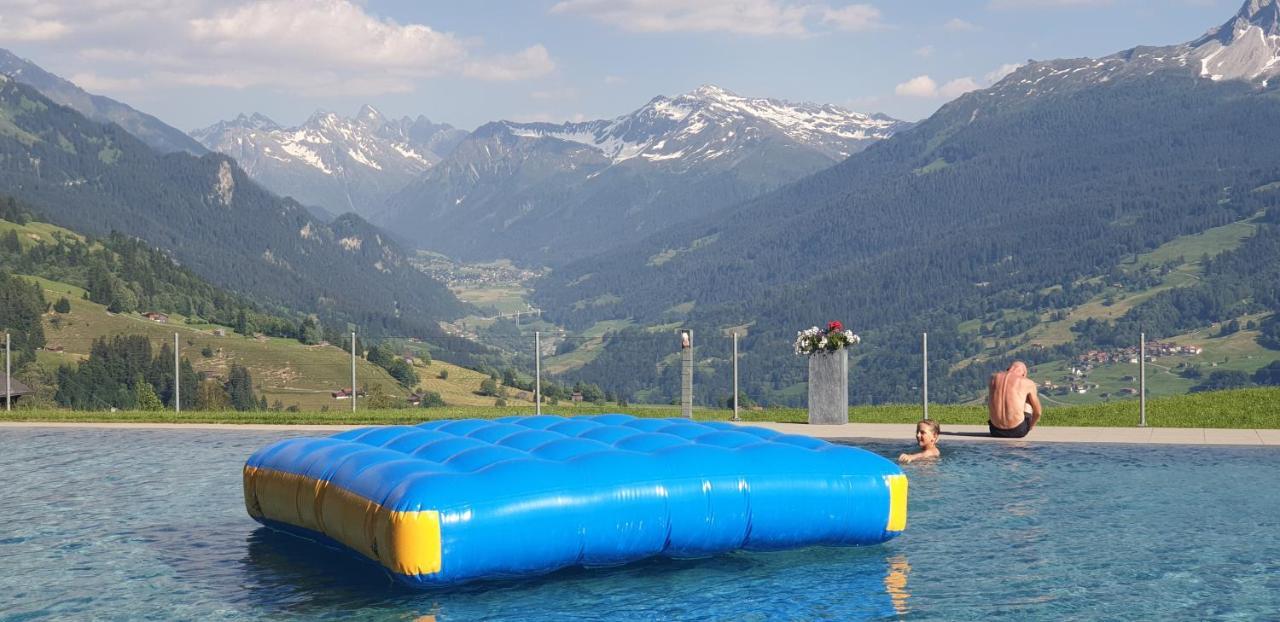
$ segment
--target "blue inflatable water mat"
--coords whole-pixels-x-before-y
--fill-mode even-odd
[[[322,438],[291,438],[254,452],[244,467],[244,497],[249,515],[266,525],[351,550],[382,565],[399,580],[416,587],[444,586],[480,579],[534,576],[567,567],[618,565],[654,556],[692,559],[740,549],[763,551],[820,545],[847,546],[878,544],[901,534],[906,525],[907,479],[896,464],[865,450],[757,427],[679,419],[652,419],[613,414],[583,417],[537,416],[433,421],[414,426],[365,427]]]

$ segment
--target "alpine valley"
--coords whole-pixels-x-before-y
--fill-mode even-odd
[[[645,235],[741,201],[823,169],[910,125],[881,115],[867,115],[832,106],[743,97],[714,86],[704,86],[684,95],[654,98],[638,110],[614,119],[564,124],[496,122],[483,125],[464,139],[452,154],[388,201],[388,208],[373,221],[414,240],[416,244],[466,260],[506,258],[539,265],[555,265],[641,239]]]
[[[678,393],[678,365],[656,364],[671,351],[669,326],[688,326],[701,336],[698,383],[709,387],[706,401],[729,395],[729,329],[743,334],[744,393],[758,400],[801,402],[805,368],[791,350],[796,330],[842,318],[865,338],[851,362],[855,402],[918,400],[921,332],[928,332],[932,397],[962,401],[981,395],[988,374],[1019,356],[1077,394],[1071,370],[1085,366],[1081,357],[1137,345],[1139,333],[1219,352],[1214,358],[1181,360],[1166,375],[1185,391],[1211,365],[1216,384],[1237,384],[1280,354],[1258,345],[1280,343],[1280,83],[1280,25],[1276,0],[1249,0],[1231,20],[1190,43],[1161,47],[1138,47],[1105,57],[1029,62],[990,88],[965,94],[915,126],[867,148],[833,167],[752,200],[715,211],[598,256],[565,265],[540,282],[534,300],[550,320],[582,332],[607,321],[615,329],[572,375],[622,393],[666,402]]]

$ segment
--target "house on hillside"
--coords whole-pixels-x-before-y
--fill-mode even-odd
[[[147,319],[159,323],[168,323],[169,318],[166,314],[158,312],[152,311],[148,311],[142,315]]]
[[[344,388],[331,393],[332,399],[348,399],[352,397],[352,389],[348,388]],[[365,397],[365,390],[358,390],[355,394],[357,398]]]
[[[422,399],[422,395],[415,393],[411,393],[407,398],[408,404],[412,406],[417,407],[421,405]]]
[[[27,385],[15,379],[10,378],[4,374],[0,372],[0,390],[4,390],[8,386],[9,392],[5,395],[0,395],[0,401],[7,399],[11,405],[17,404],[21,398],[34,393]]]
[[[581,391],[574,391],[571,396],[571,402],[582,402],[584,398]]]
[[[221,328],[217,328],[213,330],[213,335],[219,337],[225,337],[226,333],[225,329]]]

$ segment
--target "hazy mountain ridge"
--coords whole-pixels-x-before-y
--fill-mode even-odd
[[[183,151],[198,156],[209,152],[204,147],[181,131],[165,124],[157,118],[134,109],[127,105],[109,98],[89,93],[72,83],[48,72],[33,63],[17,56],[6,50],[0,49],[0,72],[34,88],[56,103],[69,106],[89,118],[101,122],[116,123],[154,149],[162,153]]]
[[[452,151],[466,133],[445,124],[435,124],[424,117],[389,119],[367,104],[353,117],[348,118],[329,112],[317,112],[301,125],[287,129],[261,114],[244,115],[193,131],[192,136],[209,149],[234,157],[250,176],[276,193],[294,198],[304,204],[318,206],[331,213],[355,212],[366,216],[379,210],[388,196],[400,190]]]
[[[655,98],[634,112],[613,119],[563,124],[496,122],[479,127],[451,155],[389,201],[387,211],[374,220],[417,244],[466,259],[512,258],[533,263],[558,263],[608,249],[722,206],[741,201],[824,168],[910,125],[881,115],[866,115],[829,105],[797,104],[770,99],[742,97],[715,86],[705,86],[684,95]]]
[[[29,202],[57,224],[99,236],[117,230],[173,252],[177,260],[213,283],[270,303],[319,314],[329,322],[353,322],[379,333],[434,335],[439,331],[436,321],[461,315],[468,309],[442,286],[411,267],[399,247],[357,216],[347,215],[328,225],[314,218],[297,202],[278,198],[255,183],[227,156],[212,154],[197,158],[181,152],[160,156],[118,126],[99,124],[52,102],[25,85],[6,79],[0,81],[0,155],[0,181],[11,195]]]

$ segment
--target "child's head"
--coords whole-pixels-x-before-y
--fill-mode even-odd
[[[917,424],[916,437],[917,441],[922,448],[936,443],[940,434],[940,425],[936,420],[928,419],[924,419]]]

